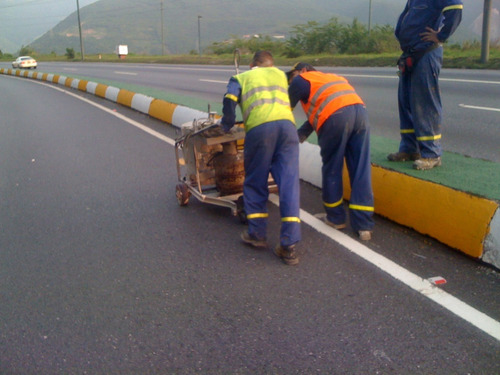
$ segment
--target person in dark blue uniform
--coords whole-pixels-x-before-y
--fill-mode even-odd
[[[403,53],[398,62],[400,73],[398,92],[398,98],[401,138],[398,152],[389,154],[387,158],[391,161],[414,161],[413,167],[420,170],[427,170],[441,165],[442,146],[440,141],[441,137],[442,106],[438,79],[442,65],[443,55],[442,43],[446,41],[454,32],[461,22],[463,5],[462,0],[409,0],[398,20],[395,33]]]
[[[296,265],[299,261],[294,247],[301,240],[300,217],[299,143],[288,95],[288,83],[284,72],[275,67],[272,55],[267,51],[259,51],[254,55],[250,70],[234,76],[229,80],[223,102],[223,115],[220,126],[227,132],[235,125],[236,109],[239,103],[243,115],[245,130],[244,159],[245,177],[243,189],[244,206],[249,226],[241,235],[242,241],[255,247],[267,247],[266,235],[268,214],[267,203],[269,194],[268,181],[270,172],[279,189],[281,223],[280,242],[273,251],[286,265]]]
[[[289,92],[292,108],[300,101],[308,119],[298,130],[299,139],[301,143],[315,130],[317,134],[322,162],[322,193],[323,203],[326,213],[325,223],[337,229],[346,229],[346,214],[343,203],[343,178],[344,158],[346,163],[351,185],[351,194],[349,206],[351,226],[362,240],[370,240],[374,225],[373,217],[374,209],[374,200],[371,181],[371,172],[368,115],[363,101],[344,77],[333,74],[319,72],[308,63],[298,63],[287,73],[290,83]]]

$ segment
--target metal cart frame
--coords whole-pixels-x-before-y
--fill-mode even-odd
[[[246,222],[246,215],[244,211],[242,187],[240,193],[227,195],[222,195],[215,185],[213,177],[215,173],[214,167],[206,160],[207,154],[215,156],[217,152],[217,146],[229,142],[236,142],[245,138],[245,130],[236,126],[232,132],[222,135],[209,136],[210,131],[216,130],[219,125],[214,123],[215,118],[211,115],[208,119],[194,120],[192,124],[183,124],[183,135],[176,139],[175,146],[178,179],[179,183],[176,187],[176,196],[180,206],[187,206],[191,194],[201,202],[230,208],[233,216],[238,215],[242,222]]]

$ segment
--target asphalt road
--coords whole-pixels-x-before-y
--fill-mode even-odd
[[[443,105],[442,142],[444,150],[474,157],[500,162],[499,144],[500,140],[500,71],[443,69],[440,78]],[[227,81],[236,72],[233,66],[206,66],[143,64],[75,63],[41,63],[38,70],[73,76],[73,75],[123,82],[178,94],[179,104],[183,104],[183,98],[197,98],[208,103],[221,103]],[[398,80],[395,68],[328,68],[321,69],[343,75],[352,83],[367,105],[373,135],[399,140],[399,122],[397,104],[397,90]],[[298,124],[304,121],[305,117],[301,108],[297,108],[295,112]],[[248,67],[241,67],[241,72]],[[285,70],[290,67],[280,67]]]
[[[0,75],[0,161],[0,374],[158,374],[162,373],[317,374],[428,374],[432,373],[493,374],[500,373],[500,344],[498,326],[500,319],[500,274],[433,240],[377,217],[373,241],[363,246],[348,229],[344,235],[333,229],[324,230],[321,223],[307,216],[321,211],[320,191],[304,182],[301,196],[303,240],[299,247],[301,262],[296,268],[283,265],[270,251],[256,251],[242,244],[238,235],[245,227],[226,209],[191,200],[187,207],[180,207],[174,195],[177,178],[174,148],[168,142],[176,137],[175,130],[147,116],[74,90],[61,91],[63,87]],[[448,283],[418,291],[405,278],[410,275],[425,279],[441,275]],[[278,240],[278,208],[270,203],[269,241],[273,246]],[[469,322],[493,320],[492,332]],[[157,132],[152,134],[135,127],[139,123]],[[382,272],[380,262],[395,262]],[[446,302],[455,300],[455,310]],[[385,258],[374,260],[374,253]]]

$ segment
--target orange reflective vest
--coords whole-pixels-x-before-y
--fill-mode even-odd
[[[345,78],[334,74],[318,72],[319,71],[311,71],[300,74],[300,76],[309,82],[311,86],[309,97],[307,103],[301,102],[303,108],[309,122],[317,132],[328,118],[339,109],[350,105],[359,104],[364,104],[362,100],[356,93],[354,89]]]

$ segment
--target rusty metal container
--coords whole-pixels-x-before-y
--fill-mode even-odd
[[[243,190],[243,184],[245,176],[244,167],[244,159],[243,152],[238,151],[236,141],[223,143],[223,151],[213,158],[213,162],[215,173],[215,184],[221,195],[228,195],[241,193]]]

